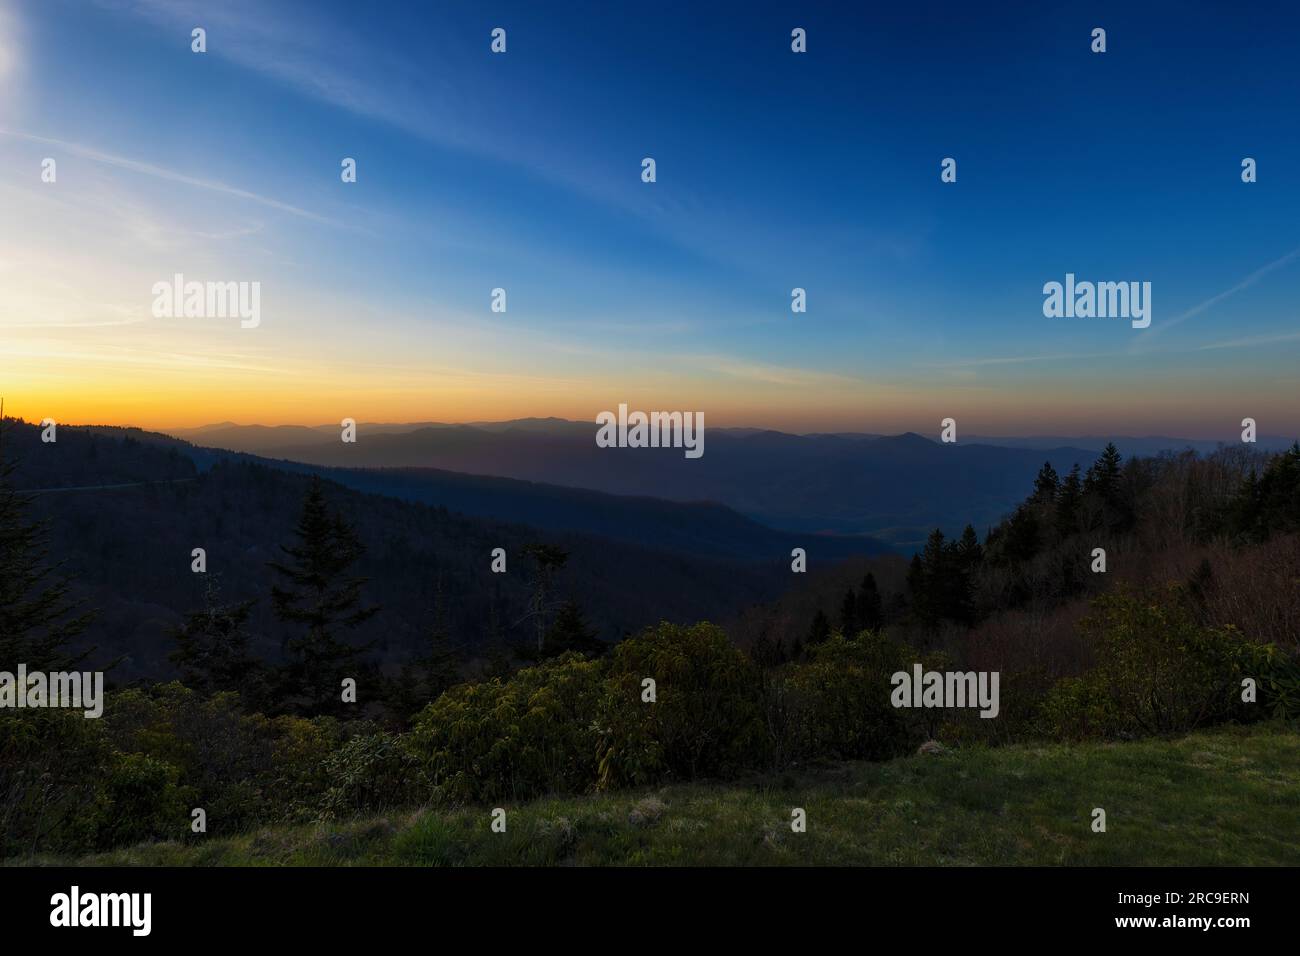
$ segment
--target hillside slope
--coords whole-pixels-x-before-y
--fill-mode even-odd
[[[488,807],[396,813],[364,820],[289,828],[266,828],[240,837],[187,844],[148,844],[76,860],[79,865],[917,865],[1253,866],[1300,865],[1300,732],[1277,724],[1217,728],[1178,739],[1111,744],[1022,746],[903,758],[884,763],[849,763],[815,772],[731,785],[695,784],[580,798],[549,798],[509,808],[507,834],[491,832]],[[792,806],[807,810],[808,832],[795,835],[789,826]],[[1107,832],[1093,833],[1089,824],[1094,806],[1107,810]]]
[[[661,620],[725,619],[756,602],[773,599],[790,580],[790,540],[721,509],[708,509],[704,529],[691,528],[692,509],[682,505],[613,501],[611,521],[630,508],[645,525],[662,518],[663,529],[649,546],[556,527],[540,529],[513,519],[529,514],[527,497],[500,519],[458,514],[431,496],[427,505],[330,485],[326,497],[355,526],[367,550],[356,570],[367,579],[364,598],[384,609],[354,635],[358,643],[374,641],[381,662],[398,661],[420,646],[439,602],[452,639],[472,657],[524,637],[531,583],[524,546],[541,540],[569,551],[569,561],[557,579],[558,596],[576,598],[600,637],[612,640]],[[48,521],[52,560],[61,562],[78,595],[99,612],[84,638],[101,649],[94,663],[126,655],[111,679],[159,678],[170,674],[168,630],[201,603],[203,576],[190,571],[192,549],[205,548],[209,576],[218,577],[226,600],[259,599],[253,613],[254,654],[274,660],[280,652],[283,628],[271,613],[269,561],[281,558],[280,546],[291,541],[310,476],[246,460],[221,460],[200,471],[176,440],[121,430],[60,427],[57,443],[42,444],[36,426],[15,424],[5,433],[5,455],[18,461],[15,483],[23,491],[46,490],[34,497],[31,516]],[[498,546],[508,552],[507,574],[490,573],[491,553]],[[565,507],[582,510],[581,493]]]

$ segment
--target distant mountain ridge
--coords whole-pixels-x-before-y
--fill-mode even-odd
[[[556,595],[576,599],[599,637],[610,641],[660,621],[724,620],[777,597],[792,580],[790,550],[796,540],[808,549],[813,568],[838,553],[879,554],[877,542],[827,539],[825,549],[811,535],[791,536],[762,527],[720,506],[624,499],[571,489],[529,487],[517,482],[457,475],[386,474],[331,474],[326,499],[354,525],[367,550],[356,571],[368,579],[364,594],[385,609],[356,634],[357,642],[374,641],[379,661],[391,665],[419,651],[438,606],[455,643],[477,658],[529,635],[530,570],[525,547],[540,540],[569,552],[569,561],[557,577]],[[192,548],[205,548],[208,576],[220,582],[225,600],[259,599],[251,620],[256,654],[274,659],[286,632],[270,611],[268,562],[282,557],[281,545],[290,542],[313,467],[264,461],[238,453],[210,452],[168,436],[121,428],[60,426],[57,443],[41,443],[37,426],[11,423],[4,436],[5,460],[16,460],[15,488],[34,494],[31,516],[49,522],[51,557],[73,581],[73,593],[98,611],[84,639],[99,648],[95,664],[124,655],[113,680],[168,676],[169,630],[201,602],[205,576],[191,572]],[[498,546],[508,553],[508,574],[491,573],[491,554]],[[390,484],[385,494],[345,486],[348,481]],[[593,534],[600,522],[609,523],[618,536]],[[475,500],[496,516],[466,513]],[[552,528],[518,520],[521,515],[550,520]]]
[[[679,449],[602,449],[595,445],[593,423],[534,419],[485,425],[415,424],[404,426],[358,424],[356,444],[342,443],[338,427],[261,426],[210,429],[194,436],[199,444],[354,472],[358,469],[424,469],[505,478],[625,496],[722,504],[756,523],[784,532],[874,537],[902,550],[918,546],[935,526],[956,532],[968,521],[991,525],[1022,497],[1045,457],[1053,458],[1063,471],[1076,461],[1086,466],[1096,455],[1086,448],[1011,449],[965,442],[947,446],[914,433],[892,436],[828,434],[796,435],[773,430],[708,428],[702,458],[688,461]]]

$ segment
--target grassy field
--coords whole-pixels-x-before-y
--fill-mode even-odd
[[[668,786],[650,791],[545,799],[507,808],[507,833],[492,833],[489,807],[401,812],[353,822],[258,830],[235,838],[202,838],[191,844],[150,844],[74,861],[82,865],[847,865],[1300,865],[1300,732],[1276,724],[1223,728],[1172,741],[965,750],[876,764],[850,763],[775,780]],[[807,810],[807,832],[792,833],[790,822],[794,806]],[[1106,810],[1107,832],[1093,833],[1090,825],[1094,806]]]

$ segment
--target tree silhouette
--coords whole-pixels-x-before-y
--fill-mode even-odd
[[[177,646],[169,656],[181,672],[182,682],[194,689],[207,693],[234,691],[240,693],[249,709],[258,710],[265,696],[265,678],[261,663],[248,652],[250,636],[246,626],[256,600],[225,604],[222,600],[218,575],[205,575],[203,607],[186,615],[184,622],[170,633]]]
[[[94,649],[73,653],[68,644],[85,630],[92,617],[82,602],[71,598],[68,580],[61,574],[61,563],[48,563],[47,523],[27,520],[33,497],[14,488],[16,464],[4,458],[4,434],[8,427],[0,404],[0,663],[9,668],[23,662],[31,670],[51,671],[64,670],[84,660]]]
[[[873,574],[867,573],[858,592],[857,603],[857,623],[862,630],[878,631],[883,624],[883,602]]]
[[[543,653],[547,628],[547,617],[553,606],[548,600],[554,577],[567,562],[568,552],[554,546],[536,543],[524,546],[523,553],[533,561],[532,590],[528,613],[518,623],[532,619],[535,625],[538,656]]]
[[[341,712],[341,682],[344,677],[358,677],[366,647],[356,647],[340,639],[340,632],[354,628],[373,617],[381,608],[362,605],[361,590],[367,579],[348,575],[349,569],[363,556],[364,548],[352,527],[338,514],[330,514],[320,478],[314,476],[304,500],[301,516],[295,531],[296,545],[280,547],[291,561],[268,563],[284,584],[272,586],[272,604],[279,620],[302,627],[285,644],[288,659],[284,686],[294,706],[311,713]]]

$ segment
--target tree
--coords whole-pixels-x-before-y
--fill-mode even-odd
[[[1080,476],[1080,467],[1076,462],[1060,487],[1056,505],[1056,524],[1058,537],[1067,537],[1079,531],[1080,506],[1082,500],[1083,488]]]
[[[863,629],[871,631],[877,631],[883,626],[883,601],[873,574],[869,572],[865,576],[858,593],[857,604],[857,618],[859,626]]]
[[[354,646],[341,639],[340,632],[356,628],[379,612],[379,606],[362,606],[361,589],[368,579],[349,575],[349,570],[363,555],[365,550],[354,530],[339,514],[329,512],[320,478],[314,477],[305,497],[295,534],[298,543],[280,548],[291,561],[268,563],[286,586],[272,585],[272,602],[277,617],[288,624],[302,627],[287,640],[286,690],[299,708],[311,713],[341,712],[341,680],[346,677],[357,678],[362,667],[360,658],[370,648]]]
[[[1049,461],[1044,463],[1035,480],[1033,496],[1038,501],[1048,504],[1054,502],[1059,489],[1059,477]]]
[[[47,523],[25,519],[34,498],[15,489],[16,464],[4,458],[3,437],[8,427],[0,405],[0,665],[11,668],[22,662],[32,671],[58,671],[68,669],[88,657],[94,648],[73,652],[69,643],[84,631],[92,617],[82,602],[71,597],[68,580],[61,574],[61,564],[48,563]]]
[[[975,597],[976,576],[984,557],[983,549],[972,525],[968,524],[953,549],[954,569],[951,601],[947,609],[948,615],[959,622],[971,625],[976,621]]]
[[[1084,488],[1085,492],[1096,492],[1105,500],[1109,501],[1117,494],[1122,472],[1122,458],[1113,442],[1109,442],[1102,453],[1089,469],[1085,477]]]
[[[827,640],[831,634],[831,626],[829,618],[822,610],[818,609],[813,619],[806,642],[808,646],[815,646]],[[799,651],[792,651],[796,659],[802,651],[802,642],[795,641]]]
[[[429,624],[424,633],[423,653],[415,655],[403,664],[397,677],[392,680],[385,690],[385,703],[392,714],[402,723],[459,682],[465,653],[463,647],[452,640],[446,620],[446,611],[441,572],[439,572]]]
[[[558,656],[571,650],[591,657],[599,657],[609,648],[588,624],[580,606],[572,599],[561,604],[553,621],[547,629],[541,650],[535,655],[528,651],[526,659],[537,660]]]
[[[924,623],[932,623],[934,615],[930,605],[928,584],[925,565],[920,553],[914,553],[910,563],[906,577],[906,582],[913,616]]]
[[[857,612],[857,596],[851,587],[844,596],[841,607],[840,620],[841,633],[847,638],[851,639],[858,632],[860,625]]]
[[[528,612],[517,624],[532,618],[535,626],[538,656],[543,654],[547,629],[547,617],[553,606],[547,601],[554,577],[565,565],[569,554],[559,547],[536,543],[524,546],[523,553],[533,561],[532,592]]]
[[[187,614],[183,623],[170,633],[177,646],[169,657],[180,671],[183,684],[206,694],[227,691],[239,692],[251,710],[257,709],[264,699],[262,664],[248,653],[250,635],[246,626],[256,600],[229,604],[222,602],[218,576],[205,576],[204,607]]]

